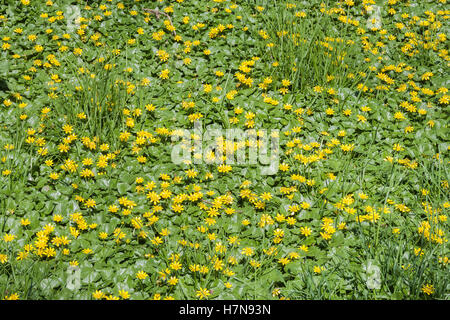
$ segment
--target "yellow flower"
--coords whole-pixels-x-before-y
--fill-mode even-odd
[[[310,208],[311,205],[310,204],[306,202],[302,202],[301,205],[302,208],[306,210],[306,209]]]
[[[277,261],[284,266],[285,265],[289,263],[290,262],[289,258],[286,257],[282,258],[281,258]]]
[[[423,286],[421,290],[426,294],[429,295],[433,294],[435,290],[433,285],[431,284],[427,284],[423,285]]]
[[[14,240],[15,239],[15,235],[9,234],[5,234],[3,238],[5,242],[10,242]]]
[[[78,55],[77,56],[81,55],[83,50],[80,48],[75,48],[73,51],[74,55]]]
[[[223,165],[218,166],[218,171],[221,173],[226,173],[231,171],[232,169],[233,168],[229,165],[221,164]]]
[[[253,249],[249,247],[246,247],[241,250],[241,254],[245,255],[246,256],[252,256],[254,252],[254,250]]]
[[[9,296],[5,296],[5,300],[19,300],[19,295],[17,293],[13,293],[15,294],[12,294],[8,297]],[[21,1],[24,2],[24,0]]]
[[[98,290],[92,293],[94,299],[101,299],[105,297],[105,294],[100,290]]]
[[[272,196],[270,192],[265,192],[261,195],[261,199],[262,199],[266,201],[267,201],[273,198],[272,197]]]
[[[78,261],[76,260],[72,260],[74,261],[70,261],[69,264],[70,266],[74,266],[74,267],[79,265]]]
[[[169,74],[170,70],[169,69],[165,69],[163,70],[162,70],[159,76],[162,79],[167,79],[169,78]]]
[[[93,253],[92,249],[88,248],[84,249],[81,251],[85,254],[89,254]]]
[[[313,273],[320,274],[322,271],[324,269],[319,266],[314,266],[313,271],[315,272]]]
[[[128,299],[130,296],[128,292],[128,291],[123,290],[119,290],[119,296],[120,296],[124,299]]]
[[[301,227],[300,230],[301,234],[305,236],[306,237],[307,237],[312,234],[312,230],[309,227],[305,226],[306,227]]]
[[[48,176],[53,180],[57,180],[59,178],[59,174],[55,172],[53,172]]]
[[[169,278],[168,283],[170,285],[174,286],[178,283],[179,279],[173,276]]]
[[[96,201],[92,199],[88,199],[87,201],[86,199],[85,206],[88,208],[92,208],[96,206]]]
[[[197,291],[196,292],[196,296],[200,298],[201,299],[205,299],[211,294],[209,290],[205,288],[203,288],[199,287],[201,288]]]
[[[0,254],[0,263],[4,264],[5,263],[8,261],[8,256],[4,254]]]
[[[148,274],[142,270],[140,271],[136,274],[136,277],[141,280],[143,280],[147,278],[148,276]]]

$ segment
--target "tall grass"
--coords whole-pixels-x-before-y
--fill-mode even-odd
[[[281,79],[288,78],[292,83],[292,89],[302,92],[314,86],[324,86],[328,84],[344,87],[353,87],[360,76],[356,71],[366,71],[361,61],[355,58],[359,48],[351,39],[341,38],[346,33],[340,22],[334,21],[332,16],[320,8],[320,1],[314,1],[302,3],[298,1],[275,1],[256,1],[255,4],[264,7],[262,17],[265,27],[264,31],[270,36],[264,41],[260,41],[264,53],[280,64],[274,70],[274,75]],[[292,3],[297,6],[293,9],[286,6]],[[308,11],[307,18],[298,15]],[[351,79],[347,77],[350,72],[354,73]],[[272,43],[273,47],[268,47],[267,43]],[[262,35],[253,35],[260,38]]]
[[[127,82],[123,80],[123,74],[115,64],[115,58],[112,54],[100,62],[97,59],[89,63],[82,62],[77,65],[67,59],[67,64],[75,78],[66,80],[63,85],[64,94],[60,95],[57,100],[57,113],[67,119],[68,123],[74,123],[80,113],[84,113],[87,117],[81,130],[98,137],[103,141],[107,141],[113,144],[117,140],[115,136],[117,129],[123,127],[123,109],[127,104],[131,95],[128,91]]]

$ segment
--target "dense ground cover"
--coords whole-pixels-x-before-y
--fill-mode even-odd
[[[352,0],[340,1],[198,0],[118,1],[21,0],[0,2],[1,49],[0,72],[0,297],[8,299],[448,299],[448,270],[449,150],[448,39],[449,11],[445,1]],[[261,150],[270,143],[262,137],[266,133],[279,140],[279,153],[273,153],[274,174],[263,174],[261,163],[220,163],[222,150],[230,157],[242,150]],[[207,128],[217,128],[224,135],[216,137],[217,149],[204,153],[197,143]],[[225,129],[246,129],[247,137],[241,141],[228,140]],[[173,149],[179,146],[193,156],[177,164],[173,160]]]

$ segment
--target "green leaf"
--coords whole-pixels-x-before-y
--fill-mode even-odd
[[[131,186],[127,183],[118,183],[117,185],[117,189],[121,195],[123,195],[127,193],[131,188]]]

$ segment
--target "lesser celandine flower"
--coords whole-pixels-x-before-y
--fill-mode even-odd
[[[148,276],[149,275],[145,272],[141,270],[142,271],[139,271],[136,275],[137,278],[141,280],[143,280],[147,278]]]
[[[206,299],[211,294],[209,290],[205,288],[201,288],[196,292],[196,296],[200,299]]]
[[[435,290],[433,285],[431,284],[426,284],[424,285],[423,285],[421,290],[423,290],[421,291],[427,295],[431,295],[433,294]]]

